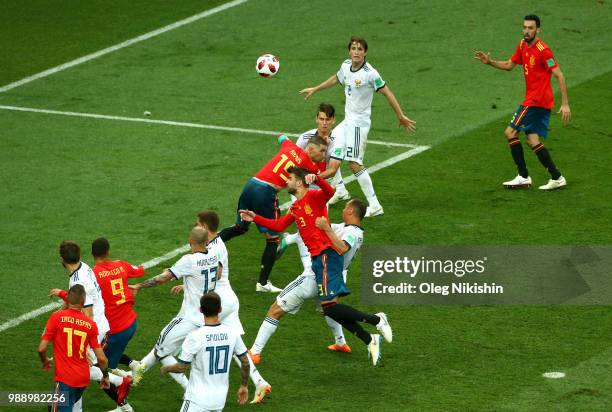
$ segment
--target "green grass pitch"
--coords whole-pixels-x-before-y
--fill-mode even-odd
[[[409,136],[399,129],[384,97],[374,97],[371,140],[432,146],[429,150],[376,172],[372,177],[386,215],[365,222],[366,244],[377,245],[607,245],[612,244],[609,177],[612,142],[609,108],[612,104],[612,36],[609,30],[610,3],[602,1],[487,2],[483,1],[298,2],[253,0],[140,43],[1,93],[0,105],[132,117],[151,111],[151,119],[296,133],[312,128],[316,103],[332,102],[343,119],[343,94],[339,87],[320,92],[306,104],[297,91],[321,82],[335,72],[346,55],[346,42],[353,33],[369,39],[369,58],[396,95],[407,115],[417,121],[418,133]],[[237,199],[246,180],[278,150],[273,136],[218,130],[0,110],[0,259],[0,323],[47,304],[51,287],[66,287],[67,278],[58,261],[57,246],[62,239],[74,239],[82,245],[86,262],[90,240],[103,235],[111,240],[113,256],[139,264],[183,245],[198,210],[215,208],[226,226],[233,222]],[[607,306],[409,306],[363,307],[359,298],[359,261],[349,272],[350,304],[372,311],[385,310],[394,328],[394,342],[384,346],[383,367],[373,368],[360,341],[349,335],[352,355],[329,353],[330,331],[312,304],[306,304],[297,316],[287,316],[265,350],[260,370],[274,388],[266,404],[240,407],[235,401],[238,379],[235,366],[226,409],[283,411],[346,410],[609,410],[612,403],[611,353],[612,313]],[[2,86],[220,5],[223,1],[10,1],[3,5],[0,15],[0,82]],[[496,59],[508,58],[520,38],[522,17],[533,12],[542,17],[542,38],[550,45],[567,78],[573,121],[566,127],[553,115],[547,147],[570,184],[560,192],[504,191],[499,184],[515,174],[502,131],[524,95],[524,81],[519,69],[507,74],[484,66],[472,59],[473,49],[489,50]],[[51,390],[52,374],[41,372],[36,347],[48,313],[0,333],[0,391]],[[254,231],[229,243],[231,282],[240,299],[245,344],[250,347],[273,296],[254,293],[263,241]],[[149,351],[162,327],[176,314],[181,302],[163,286],[138,294],[139,329],[127,352],[138,359]],[[129,397],[137,411],[170,411],[179,409],[182,395],[174,381],[160,377],[156,366]],[[271,278],[277,286],[287,284],[301,271],[297,251],[291,249],[276,265]],[[260,79],[253,70],[257,56],[272,52],[281,58],[281,72],[272,79]],[[365,162],[372,166],[403,152],[406,148],[369,145]],[[114,405],[92,384],[85,393],[85,410],[111,410]],[[536,186],[549,178],[528,150],[525,156]],[[549,381],[540,375],[547,370],[564,370],[567,378]],[[149,277],[173,263],[169,261],[147,271]],[[339,222],[341,209],[333,206],[329,217]],[[347,186],[354,195],[362,195],[356,182]]]

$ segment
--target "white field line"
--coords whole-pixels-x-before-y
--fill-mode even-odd
[[[87,55],[46,70],[25,78],[6,85],[0,88],[0,93],[4,92],[34,81],[43,78],[97,58],[132,45],[149,39],[175,29],[189,24],[246,2],[248,0],[235,0],[194,15],[155,30],[117,44]]]
[[[57,309],[62,306],[62,301],[55,301],[57,302],[52,302],[39,308],[12,319],[0,325],[0,332],[2,332],[13,327],[51,311]],[[156,266],[161,263],[189,250],[189,245],[184,245],[163,255],[152,259],[141,264],[146,269]]]
[[[60,111],[9,106],[0,105],[0,109],[16,111],[94,118],[98,119],[140,122],[185,127],[189,127],[257,134],[270,135],[278,134],[278,132],[253,129],[248,129],[191,123],[158,120],[143,118],[135,118],[116,116],[111,116],[85,113]],[[404,152],[378,163],[367,168],[371,174],[375,172],[430,149],[430,146],[419,146],[411,144],[404,144],[379,141],[367,141],[370,143],[388,146],[409,148],[410,150]],[[0,325],[0,333],[8,329],[58,308],[61,306],[61,302],[53,302],[15,318],[11,319]],[[161,263],[171,259],[189,250],[189,245],[186,244],[161,256],[151,259],[141,265],[147,269],[156,266]],[[343,180],[347,184],[357,179],[352,175]],[[281,210],[286,210],[291,204],[291,202],[286,202],[280,206]],[[295,137],[299,135],[291,133],[286,133],[287,135]]]
[[[277,135],[282,132],[265,130],[231,127],[196,123],[165,120],[159,120],[147,118],[107,115],[91,113],[51,110],[17,106],[4,105],[0,105],[0,110],[16,111],[65,116],[89,118],[107,120],[132,122],[184,127],[206,129],[253,134],[270,135]],[[369,140],[368,144],[382,145],[390,147],[399,147],[414,148],[419,146],[412,144],[397,143],[374,140]],[[283,133],[291,137],[298,137],[298,134],[290,133]]]

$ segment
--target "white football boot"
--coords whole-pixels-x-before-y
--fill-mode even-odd
[[[379,205],[378,207],[374,208],[370,206],[367,207],[365,217],[369,217],[382,216],[384,213],[383,207]]]
[[[560,176],[559,179],[553,180],[555,179],[550,179],[547,184],[540,186],[539,187],[540,190],[546,190],[544,191],[560,189],[566,186],[567,183],[565,178],[562,176]]]
[[[281,292],[283,290],[279,288],[274,286],[269,280],[265,285],[261,285],[258,281],[256,287],[256,292],[277,293]]]
[[[380,322],[376,325],[377,330],[381,333],[385,340],[390,343],[392,342],[392,330],[385,313],[380,312],[375,314],[380,318]]]
[[[351,198],[350,193],[346,190],[345,190],[341,192],[340,191],[336,191],[332,197],[328,202],[329,205],[333,205],[339,202],[344,200],[348,200]]]
[[[509,181],[503,182],[503,186],[506,188],[512,189],[517,188],[527,188],[531,187],[532,182],[531,177],[529,177],[525,178],[518,174],[515,178]]]
[[[372,360],[375,367],[381,358],[381,353],[382,337],[378,334],[371,334],[372,340],[367,346],[368,350],[368,355]]]

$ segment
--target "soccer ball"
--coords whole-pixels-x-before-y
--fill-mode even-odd
[[[264,54],[257,59],[256,68],[257,73],[261,76],[266,78],[273,76],[278,73],[280,66],[280,62],[278,58],[273,55],[269,54]]]

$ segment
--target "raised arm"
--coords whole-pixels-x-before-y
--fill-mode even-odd
[[[561,113],[562,117],[563,123],[566,124],[571,120],[571,113],[569,105],[567,89],[565,78],[562,72],[558,66],[552,70],[552,74],[558,79],[559,87],[561,92],[562,100],[561,106],[558,113]]]
[[[329,78],[325,81],[318,85],[317,86],[303,89],[298,93],[301,94],[305,94],[304,100],[305,99],[306,100],[312,96],[315,93],[320,90],[328,88],[334,85],[339,82],[338,81],[336,75],[336,73]]]
[[[285,215],[278,219],[268,219],[254,213],[255,212],[240,210],[241,219],[247,221],[251,221],[257,224],[265,227],[274,231],[281,232],[283,231],[294,222],[293,216],[289,212]]]
[[[491,60],[490,53],[486,53],[482,51],[476,51],[474,57],[476,59],[480,61],[484,64],[488,65],[501,70],[510,71],[517,65],[510,59],[504,61]]]
[[[167,269],[164,272],[152,278],[150,278],[142,282],[132,285],[128,286],[131,290],[135,296],[141,288],[147,288],[154,287],[166,282],[176,277]]]
[[[334,188],[322,178],[318,175],[311,174],[306,176],[306,183],[310,184],[314,182],[321,190],[323,192],[323,196],[328,200],[332,198],[335,192]]]
[[[408,118],[403,112],[395,96],[388,86],[386,85],[379,90],[386,98],[389,104],[395,113],[397,117],[399,122],[399,126],[403,126],[407,131],[412,132],[416,131],[416,122]]]

